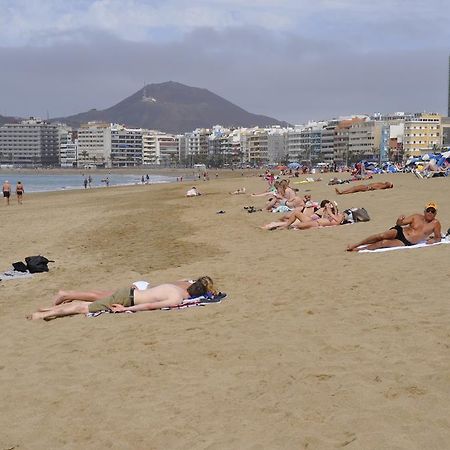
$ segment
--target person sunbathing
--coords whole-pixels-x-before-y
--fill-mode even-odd
[[[380,190],[389,189],[393,188],[393,184],[389,182],[378,182],[374,183],[370,183],[366,185],[361,185],[355,186],[340,190],[337,188],[335,188],[336,193],[340,195],[345,194],[349,194],[353,193],[371,191],[376,190]]]
[[[244,186],[243,188],[239,188],[234,191],[230,191],[229,194],[233,195],[237,195],[244,194],[246,193],[246,189]]]
[[[194,281],[183,285],[178,282],[162,284],[145,290],[138,290],[133,286],[129,286],[117,290],[107,297],[100,298],[94,301],[92,296],[87,295],[90,291],[79,292],[79,298],[75,298],[74,291],[72,291],[71,300],[67,299],[68,303],[61,303],[48,308],[41,308],[26,318],[33,320],[43,319],[50,320],[59,317],[80,314],[92,313],[101,311],[120,312],[130,311],[133,312],[151,310],[180,305],[185,299],[198,297],[209,293],[216,294],[212,279],[206,275]]]
[[[441,241],[441,223],[436,219],[437,209],[437,203],[431,202],[425,206],[424,214],[414,214],[407,217],[400,215],[396,222],[396,225],[385,232],[373,235],[355,244],[348,245],[347,251],[358,251],[364,249],[373,250],[381,248],[397,247],[402,246],[410,246],[425,240],[427,244],[437,243]],[[428,237],[433,234],[432,238]]]
[[[289,186],[290,180],[281,180],[278,185],[277,190],[273,197],[268,200],[266,204],[266,210],[271,211],[276,208],[280,206],[285,206],[291,209],[304,206],[304,202],[302,198],[301,198],[296,195],[296,191]]]
[[[264,229],[270,230],[279,229],[286,229],[291,228],[301,230],[319,227],[337,226],[343,223],[345,218],[343,213],[339,213],[336,205],[328,200],[323,200],[320,205],[321,207],[318,211],[314,212],[310,215],[308,215],[303,212],[297,210],[293,211],[288,219],[276,222],[272,222],[262,227]]]

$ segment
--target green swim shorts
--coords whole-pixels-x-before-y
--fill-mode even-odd
[[[134,305],[134,288],[127,287],[119,289],[109,296],[105,298],[96,301],[89,304],[89,312],[93,313],[100,311],[111,311],[110,305],[115,304],[119,304],[128,307]]]

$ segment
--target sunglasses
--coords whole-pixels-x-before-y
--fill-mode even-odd
[[[435,214],[436,213],[436,209],[429,207],[430,208],[426,208],[425,212],[426,210],[426,212]]]

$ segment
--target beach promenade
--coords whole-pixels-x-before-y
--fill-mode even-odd
[[[204,195],[192,199],[183,196],[193,181],[160,185],[145,185],[25,195],[23,205],[1,203],[2,231],[0,271],[30,255],[41,254],[55,261],[48,272],[29,279],[0,281],[0,338],[3,345],[0,366],[0,449],[309,449],[448,449],[450,422],[448,417],[450,364],[449,245],[371,254],[346,253],[346,245],[393,226],[399,214],[421,213],[427,201],[437,201],[443,230],[450,228],[450,178],[419,180],[412,174],[376,175],[373,181],[391,181],[394,189],[337,196],[325,173],[321,182],[292,185],[303,193],[309,189],[314,200],[337,200],[340,209],[365,206],[371,217],[371,222],[302,231],[264,231],[257,228],[277,216],[267,212],[247,213],[243,206],[261,207],[265,199],[227,193],[245,187],[247,193],[262,191],[266,186],[262,179],[238,173],[195,184]],[[24,320],[26,315],[49,303],[58,289],[119,288],[141,279],[154,283],[209,274],[219,289],[229,295],[221,304],[179,310],[105,315],[96,318],[72,317],[45,322]]]

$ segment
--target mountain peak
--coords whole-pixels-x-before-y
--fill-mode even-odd
[[[241,126],[245,127],[277,125],[284,125],[285,123],[269,117],[250,113],[206,89],[188,86],[174,81],[161,82],[163,83],[147,84],[141,89],[110,108],[104,110],[90,111],[72,116],[56,119],[74,126],[93,120],[120,123],[130,126],[140,127],[174,133],[181,133],[191,131],[197,128],[209,128],[216,124],[221,124],[225,126]]]

